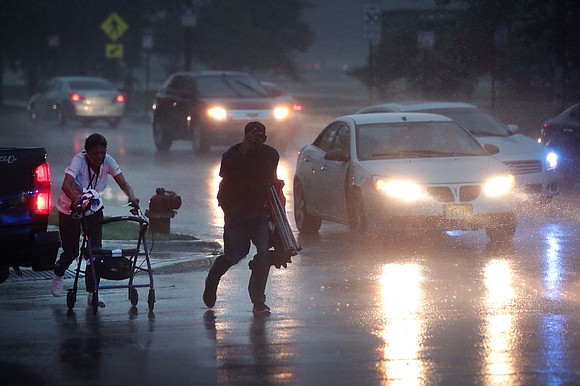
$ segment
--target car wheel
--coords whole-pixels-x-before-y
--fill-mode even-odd
[[[9,275],[9,267],[7,266],[0,266],[0,283],[2,283],[8,279]]]
[[[172,140],[168,135],[162,126],[160,122],[155,121],[153,125],[153,133],[154,141],[156,148],[160,151],[166,151],[170,148]]]
[[[299,231],[306,234],[313,233],[317,232],[320,228],[321,224],[321,219],[308,213],[305,202],[303,189],[299,181],[295,181],[294,186],[294,213],[296,225]]]
[[[195,126],[192,133],[192,137],[191,141],[193,150],[200,153],[206,152],[210,149],[210,144],[206,134],[204,132],[199,126]]]
[[[349,227],[353,233],[358,234],[363,234],[368,230],[368,226],[366,210],[362,194],[359,190],[354,190],[350,195],[347,206],[348,213]]]
[[[486,234],[492,243],[501,243],[510,242],[513,238],[515,234],[516,230],[516,222],[506,225],[487,227],[485,229]]]
[[[56,116],[57,124],[62,127],[63,126],[66,124],[66,117],[61,107],[59,106],[56,111]]]

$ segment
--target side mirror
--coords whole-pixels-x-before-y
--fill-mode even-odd
[[[500,151],[499,147],[495,145],[491,144],[484,144],[484,149],[491,155],[493,155],[499,153]]]
[[[519,126],[515,124],[511,124],[507,125],[509,131],[513,134],[515,134],[519,132]]]
[[[334,149],[325,154],[324,159],[333,161],[337,161],[346,162],[349,160],[349,156],[346,154],[340,149]]]

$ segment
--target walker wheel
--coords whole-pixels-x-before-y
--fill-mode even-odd
[[[68,308],[70,310],[72,310],[73,309],[76,301],[76,293],[74,290],[71,290],[67,291],[67,293],[66,300]]]
[[[153,311],[155,302],[155,291],[154,289],[150,289],[148,295],[148,301],[149,311]]]
[[[129,288],[129,299],[131,303],[133,306],[137,306],[139,298],[138,295],[136,288]]]
[[[98,297],[98,293],[96,290],[94,293],[93,291],[92,304],[91,303],[93,314],[96,314],[98,309],[98,305],[99,301]]]

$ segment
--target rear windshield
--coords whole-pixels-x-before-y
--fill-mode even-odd
[[[109,83],[104,81],[94,80],[80,80],[76,81],[70,81],[68,86],[72,89],[79,90],[114,90],[114,87]]]

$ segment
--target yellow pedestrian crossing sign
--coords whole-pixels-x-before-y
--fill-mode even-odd
[[[123,46],[123,44],[113,43],[107,43],[105,47],[105,54],[106,58],[122,58],[124,53]]]
[[[104,32],[111,40],[115,41],[121,37],[128,28],[127,24],[121,17],[117,12],[112,12],[103,22],[100,27]]]

